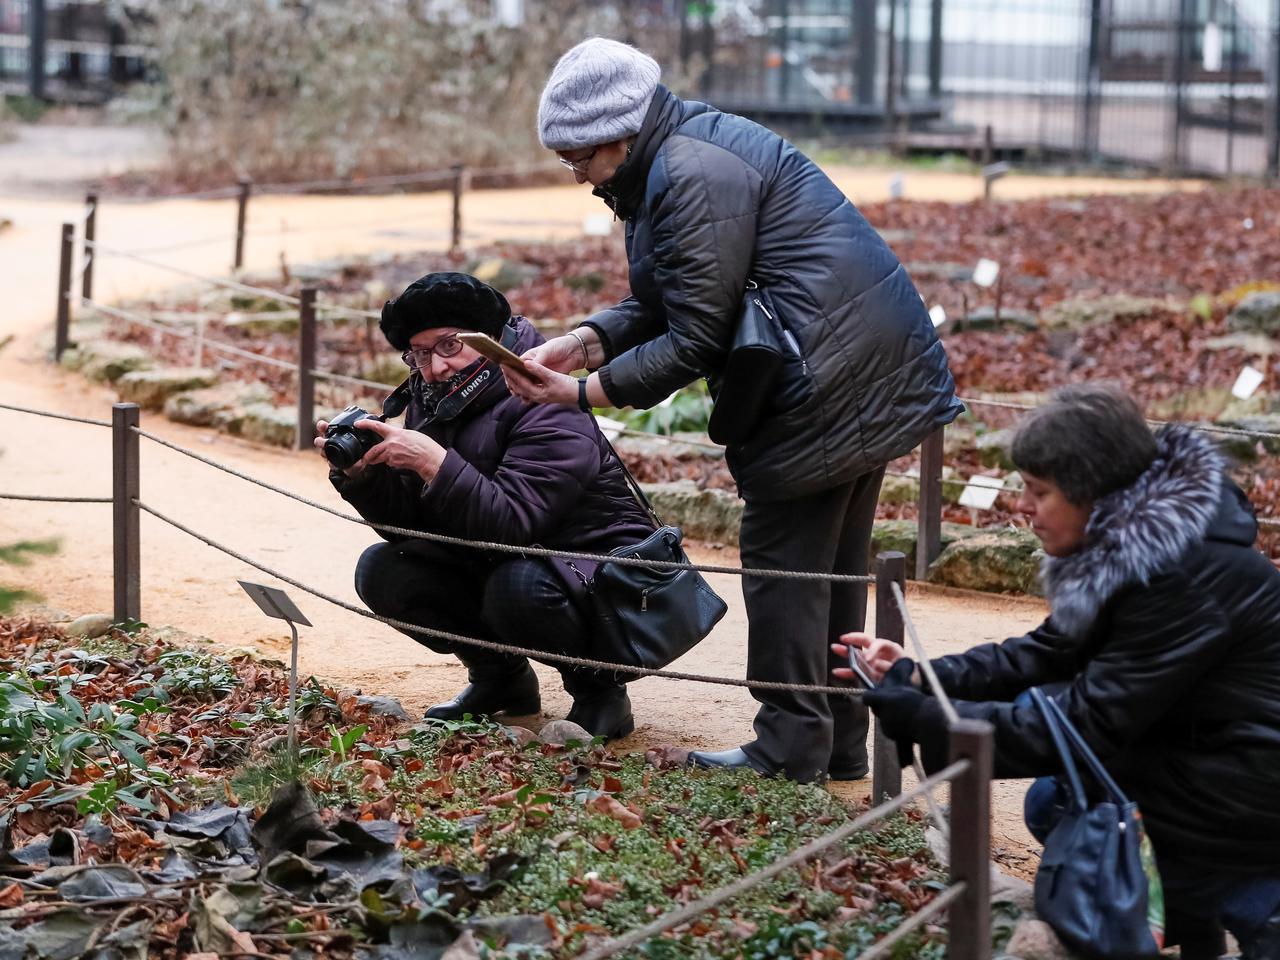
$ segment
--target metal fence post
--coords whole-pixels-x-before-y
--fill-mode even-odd
[[[28,88],[31,98],[35,100],[44,100],[46,92],[47,24],[47,8],[46,0],[29,0],[27,7],[28,33]]]
[[[81,298],[88,300],[92,298],[94,251],[94,242],[96,238],[96,217],[98,209],[98,195],[90,192],[86,197],[87,214],[85,220],[83,254],[82,289]]]
[[[987,960],[991,955],[990,856],[991,779],[993,755],[993,727],[985,721],[960,719],[950,729],[950,762],[967,759],[971,766],[951,783],[949,862],[951,884],[965,883],[965,891],[949,911],[947,959],[952,960]]]
[[[453,174],[452,193],[452,235],[450,252],[454,254],[460,253],[462,249],[462,199],[466,174],[466,165],[458,164],[452,167]]]
[[[238,181],[239,190],[237,208],[237,222],[233,270],[239,272],[243,266],[248,203],[251,194],[252,182],[246,178]]]
[[[894,582],[905,588],[906,556],[899,551],[886,551],[876,555],[876,599],[875,636],[892,641],[902,646],[904,637],[904,621],[891,589]],[[875,726],[872,771],[872,805],[901,793],[901,767],[898,761],[896,744],[884,735],[877,719]]]
[[[301,290],[300,301],[298,396],[298,416],[297,449],[310,449],[315,433],[315,379],[314,374],[316,355],[316,317],[315,304],[317,291],[315,287],[305,287]]]
[[[74,255],[74,223],[63,223],[61,231],[58,294],[55,329],[54,359],[57,363],[69,345],[70,339],[72,272],[72,262]]]
[[[117,623],[130,619],[140,620],[140,535],[138,499],[140,495],[139,452],[139,439],[135,429],[139,424],[139,406],[135,403],[116,403],[112,408],[113,446],[113,540],[114,618]]]
[[[921,446],[915,579],[925,581],[929,566],[941,552],[942,474],[945,428],[940,428],[925,439]]]

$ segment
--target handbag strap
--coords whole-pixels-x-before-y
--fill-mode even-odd
[[[638,483],[630,471],[622,457],[618,453],[609,439],[597,424],[597,428],[606,445],[619,464],[633,496],[637,502],[646,512],[655,524],[656,529],[665,525]]]
[[[1087,809],[1087,800],[1081,779],[1072,752],[1057,716],[1050,705],[1050,700],[1039,687],[1033,687],[1028,691],[1032,700],[1042,716],[1051,739],[1057,751],[1069,785],[1071,797],[1075,810],[1081,812]]]
[[[1058,703],[1051,698],[1046,698],[1050,709],[1055,713],[1062,730],[1076,752],[1113,801],[1121,807],[1129,803],[1127,796],[1087,744],[1075,726],[1071,723]]]

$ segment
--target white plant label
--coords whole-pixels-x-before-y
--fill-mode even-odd
[[[975,475],[969,479],[958,501],[959,505],[982,510],[987,510],[992,508],[1004,485],[1003,478],[981,475]]]
[[[996,281],[1000,272],[1000,265],[995,261],[983,257],[978,262],[974,269],[972,278],[974,283],[983,287],[991,287]]]
[[[930,308],[929,315],[934,326],[937,327],[946,322],[947,316],[946,312],[943,306],[939,304]]]
[[[890,199],[901,199],[904,193],[904,182],[903,177],[899,174],[895,174],[889,181],[888,191]]]
[[[1252,366],[1246,366],[1241,371],[1231,391],[1233,396],[1242,400],[1248,399],[1254,394],[1265,378],[1265,374]]]

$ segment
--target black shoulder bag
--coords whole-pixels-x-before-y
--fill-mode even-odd
[[[613,563],[602,561],[587,584],[593,602],[593,648],[607,661],[649,668],[661,668],[675,660],[707,636],[728,608],[697,570]],[[625,475],[633,494],[658,528],[641,542],[612,550],[610,556],[689,563],[682,545],[682,531],[676,526],[664,525],[623,461],[609,444]]]
[[[767,292],[753,281],[748,281],[732,342],[722,371],[713,379],[714,406],[708,421],[708,435],[714,442],[726,445],[740,444],[748,439],[760,419],[784,360],[781,329],[773,311]]]
[[[1035,910],[1071,949],[1095,960],[1142,960],[1159,957],[1163,941],[1164,919],[1163,894],[1150,843],[1146,838],[1137,804],[1129,801],[1058,705],[1038,688],[1030,689],[1031,697],[1042,715],[1061,760],[1067,781],[1067,810],[1047,838],[1034,886]],[[1108,798],[1090,807],[1074,757],[1079,757]]]

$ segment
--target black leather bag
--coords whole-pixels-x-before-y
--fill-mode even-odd
[[[604,560],[588,582],[594,613],[593,654],[604,660],[649,668],[665,667],[705,638],[727,611],[727,605],[696,570],[613,563]],[[638,543],[611,551],[611,556],[688,563],[680,528],[663,524],[623,462],[623,469],[635,497],[658,525],[654,533]]]
[[[760,419],[784,360],[781,328],[766,291],[750,280],[749,282],[724,368],[713,380],[715,401],[708,423],[708,435],[714,442],[726,445],[739,444],[747,440]]]
[[[1163,896],[1151,846],[1145,835],[1137,805],[1129,801],[1054,700],[1035,687],[1030,695],[1041,713],[1061,759],[1067,783],[1067,809],[1047,837],[1034,885],[1035,911],[1072,950],[1095,960],[1145,960],[1159,957],[1163,943],[1164,915]],[[1107,798],[1090,806],[1074,757],[1079,756]]]

